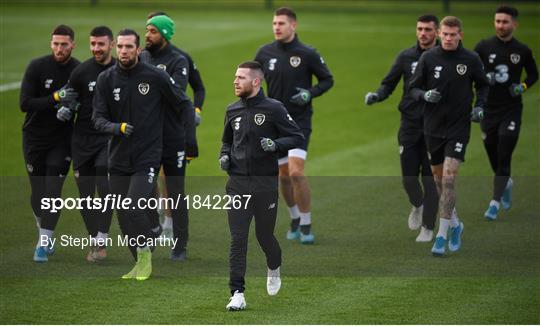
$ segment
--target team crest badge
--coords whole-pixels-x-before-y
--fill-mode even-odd
[[[294,56],[290,57],[290,62],[291,66],[293,66],[295,68],[299,66],[301,62],[301,58],[297,56]]]
[[[146,95],[149,91],[150,87],[149,84],[145,83],[141,83],[138,85],[138,89],[139,91],[142,95]]]
[[[158,64],[156,67],[162,70],[166,71],[166,67],[167,69],[166,65],[162,64]]]
[[[463,75],[467,72],[467,66],[463,64],[458,64],[456,67],[456,69],[458,73],[458,74]]]
[[[513,64],[515,64],[519,63],[520,59],[520,55],[518,54],[513,53],[510,55],[510,59]]]
[[[263,114],[257,113],[259,114],[255,114],[254,119],[255,123],[260,126],[261,125],[264,123],[265,119],[265,115]]]

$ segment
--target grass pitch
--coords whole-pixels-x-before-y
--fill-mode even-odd
[[[376,89],[399,51],[414,44],[415,19],[426,10],[440,13],[428,2],[425,6],[408,7],[401,13],[374,9],[349,11],[299,11],[299,39],[318,48],[336,78],[333,90],[314,101],[314,127],[307,168],[313,190],[313,210],[316,245],[304,246],[283,240],[289,218],[282,202],[276,232],[283,250],[283,288],[277,297],[266,296],[264,259],[252,233],[250,237],[246,296],[249,309],[239,313],[226,313],[229,234],[224,211],[192,210],[190,224],[189,260],[181,265],[170,262],[167,249],[158,248],[154,257],[154,276],[146,282],[124,281],[119,278],[133,265],[126,248],[111,247],[109,260],[99,266],[84,262],[86,252],[76,248],[60,248],[47,264],[35,264],[31,260],[36,234],[29,204],[29,189],[21,151],[21,127],[24,116],[18,108],[18,89],[0,93],[1,176],[0,223],[0,323],[206,324],[253,324],[462,323],[540,323],[540,241],[539,208],[540,88],[536,84],[524,97],[525,107],[520,141],[514,154],[513,171],[516,181],[514,206],[495,223],[485,222],[482,216],[491,195],[491,171],[475,124],[458,185],[458,211],[465,224],[463,250],[443,260],[431,257],[429,244],[415,244],[416,233],[408,230],[405,222],[410,208],[401,186],[397,140],[399,115],[396,109],[401,95],[400,85],[391,98],[370,108],[363,104],[364,93]],[[76,29],[78,46],[73,55],[82,61],[90,56],[86,36],[95,25],[107,24],[115,31],[130,26],[143,33],[146,13],[158,9],[165,10],[176,20],[177,31],[172,41],[195,57],[207,89],[207,97],[203,110],[203,124],[198,128],[201,156],[188,167],[190,193],[209,194],[223,193],[225,180],[216,163],[225,105],[235,100],[231,86],[236,64],[253,57],[258,46],[271,41],[271,13],[263,10],[211,9],[206,10],[178,7],[113,6],[91,7],[14,6],[2,3],[0,85],[19,81],[30,59],[48,53],[49,32],[56,24],[65,23]],[[474,4],[474,13],[461,3],[453,13],[464,20],[465,46],[471,49],[479,39],[492,36],[492,12],[495,4]],[[523,9],[516,37],[529,45],[537,56],[540,52],[538,4]],[[78,211],[63,211],[56,233],[84,236],[84,227]],[[70,176],[63,195],[72,197],[76,192]],[[110,235],[119,234],[115,217]]]

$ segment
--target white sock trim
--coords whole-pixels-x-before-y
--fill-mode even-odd
[[[165,229],[166,228],[172,228],[173,222],[172,223],[172,218],[169,216],[165,216],[162,227]]]
[[[438,238],[440,236],[443,237],[446,241],[447,237],[448,230],[450,223],[450,219],[440,218],[439,229],[437,235]]]
[[[291,219],[296,219],[300,217],[300,213],[299,209],[297,205],[295,205],[291,207],[288,207],[289,212]]]
[[[51,239],[52,239],[54,232],[53,230],[43,229],[45,228],[40,228],[39,231],[39,235],[38,242],[36,246],[36,248],[40,247],[41,246],[46,247],[51,243],[52,243]]]
[[[300,225],[310,225],[311,223],[311,212],[300,212]]]
[[[495,206],[498,210],[500,207],[500,202],[495,200],[491,200],[489,204],[489,206]]]

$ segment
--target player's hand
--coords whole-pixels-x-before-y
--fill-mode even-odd
[[[368,92],[365,96],[365,104],[367,105],[371,105],[379,101],[379,97],[378,93],[372,92]]]
[[[56,102],[59,102],[66,106],[67,106],[72,102],[76,100],[78,96],[78,93],[72,88],[66,88],[64,87],[59,90],[53,93],[53,97]]]
[[[442,96],[440,92],[439,92],[435,89],[433,89],[426,92],[425,92],[423,97],[426,102],[433,103],[437,103],[441,100]]]
[[[478,123],[483,120],[484,116],[484,111],[482,107],[477,106],[473,108],[471,112],[471,121],[474,122]]]
[[[69,121],[72,117],[72,112],[70,108],[63,106],[62,105],[60,109],[58,109],[56,116],[58,120],[64,122]]]
[[[119,123],[115,131],[115,134],[118,135],[125,135],[123,136],[128,137],[133,133],[134,129],[134,128],[131,124],[123,122],[124,123]]]
[[[275,152],[277,149],[276,143],[271,139],[269,138],[261,138],[261,146],[264,151],[269,152]]]
[[[290,102],[301,106],[307,104],[311,99],[311,93],[307,90],[299,87],[295,87],[298,92],[298,93],[291,97]]]
[[[195,116],[194,114],[195,122],[195,126],[199,126],[201,124],[202,120],[201,112],[200,108],[195,108]]]
[[[230,167],[230,159],[228,155],[224,155],[219,158],[219,164],[221,169],[225,171],[227,171]]]
[[[488,80],[490,86],[491,86],[495,85],[496,81],[495,76],[495,72],[490,72],[486,74],[486,76]]]
[[[512,97],[517,97],[524,93],[525,92],[527,88],[525,83],[517,84],[516,85],[515,83],[510,86],[509,90]]]

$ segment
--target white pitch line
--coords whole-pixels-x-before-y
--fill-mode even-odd
[[[19,80],[18,82],[14,82],[0,85],[0,92],[4,92],[12,90],[19,89],[21,85],[21,83]]]

